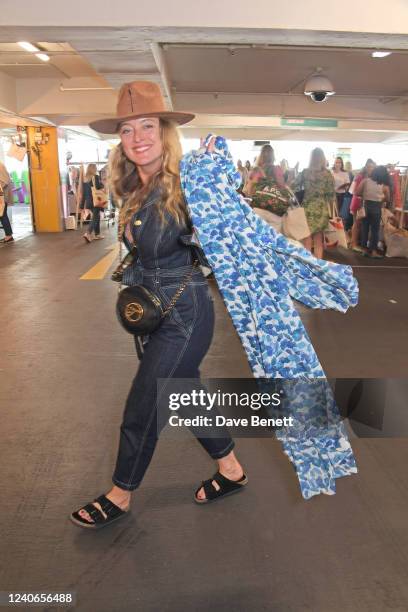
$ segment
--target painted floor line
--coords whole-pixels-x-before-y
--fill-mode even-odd
[[[114,262],[117,258],[119,246],[115,245],[112,247],[107,247],[112,250],[106,255],[84,274],[80,278],[80,280],[100,280],[104,278]]]

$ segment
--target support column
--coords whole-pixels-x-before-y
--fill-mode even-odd
[[[61,186],[59,168],[57,128],[45,126],[40,128],[34,127],[27,127],[27,144],[30,155],[30,176],[35,228],[37,232],[58,232],[63,231],[61,196]]]

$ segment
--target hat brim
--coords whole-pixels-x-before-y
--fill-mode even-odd
[[[119,128],[122,123],[132,119],[154,117],[166,119],[174,122],[180,125],[186,124],[195,118],[195,114],[172,111],[168,111],[166,112],[157,112],[140,114],[136,114],[120,117],[114,117],[96,120],[90,123],[89,122],[89,127],[98,132],[105,134],[116,134],[119,130]]]

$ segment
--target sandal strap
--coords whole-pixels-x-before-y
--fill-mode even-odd
[[[101,495],[93,501],[99,503],[103,511],[107,515],[107,519],[103,520],[109,520],[115,518],[120,515],[126,513],[104,495]]]
[[[219,490],[218,492],[212,483],[213,479],[213,478],[212,478],[202,482],[205,495],[207,499],[214,499],[218,496],[219,492]]]
[[[213,477],[212,481],[213,479],[219,485],[221,489],[225,488],[229,488],[231,485],[235,485],[236,483],[235,482],[228,479],[219,472],[217,472]]]
[[[216,472],[213,476],[214,477],[202,482],[205,494],[207,499],[212,500],[225,494],[240,488],[243,485],[238,481],[233,481],[225,477],[220,472]],[[220,486],[218,491],[213,484],[214,481]],[[239,480],[244,480],[246,476],[244,476]]]
[[[91,503],[90,503],[86,505],[81,508],[86,511],[90,516],[92,519],[94,523],[100,523],[105,521],[105,517],[101,511]]]

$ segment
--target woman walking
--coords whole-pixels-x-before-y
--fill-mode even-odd
[[[157,443],[160,426],[158,422],[157,407],[160,399],[157,389],[157,379],[168,380],[172,378],[199,379],[199,366],[211,343],[214,327],[214,310],[207,283],[201,271],[194,266],[194,250],[180,239],[191,233],[191,227],[181,189],[179,168],[182,152],[176,125],[186,123],[195,117],[190,114],[166,111],[158,85],[148,82],[134,82],[123,86],[119,93],[118,114],[115,118],[92,122],[91,127],[103,133],[118,133],[121,141],[111,158],[111,182],[115,196],[121,200],[120,223],[124,231],[122,237],[129,250],[137,244],[138,262],[127,269],[124,282],[131,285],[143,282],[143,286],[156,293],[164,304],[168,305],[187,273],[191,275],[191,280],[169,316],[165,318],[158,329],[149,335],[138,371],[132,384],[126,404],[121,430],[117,461],[113,476],[113,488],[106,494],[87,504],[71,515],[71,520],[80,527],[99,528],[125,516],[130,506],[131,492],[139,487],[152,458]],[[203,438],[192,428],[199,442],[217,464],[217,473],[199,486],[194,496],[196,503],[205,503],[242,490],[248,480],[233,450],[234,443],[226,429],[217,430],[217,437]]]
[[[291,296],[312,307],[334,308],[343,312],[357,302],[358,290],[351,268],[317,260],[304,249],[292,244],[257,217],[236,190],[239,178],[223,138],[208,138],[200,149],[181,158],[181,147],[176,125],[191,121],[193,114],[166,111],[158,85],[147,82],[126,83],[120,90],[117,117],[92,122],[91,127],[104,133],[119,133],[120,141],[111,160],[110,176],[114,193],[121,202],[119,235],[134,258],[123,272],[123,283],[135,287],[129,293],[149,292],[169,312],[149,334],[144,345],[139,368],[129,393],[122,422],[118,454],[110,491],[72,513],[70,518],[76,525],[90,529],[99,528],[125,516],[130,506],[131,493],[140,486],[153,455],[165,419],[158,418],[158,412],[172,379],[192,379],[195,387],[199,385],[199,366],[210,345],[214,327],[214,311],[206,280],[197,266],[197,246],[193,239],[190,215],[211,264],[255,376],[259,378],[281,377],[324,378],[324,373],[291,300]],[[356,472],[353,454],[332,399],[325,389],[324,402],[330,415],[331,428],[316,440],[306,432],[298,431],[299,443],[294,445],[289,432],[283,432],[281,438],[285,451],[296,466],[304,499],[321,493],[334,494],[334,479]],[[195,502],[203,504],[243,490],[248,480],[234,452],[234,443],[225,427],[204,431],[191,426],[194,435],[217,465],[217,472],[199,485],[193,497]],[[309,436],[306,454],[313,448],[318,465],[310,466],[310,456],[305,457],[304,436]],[[327,457],[326,443],[335,469],[321,458],[318,446]],[[130,315],[143,311],[142,304],[131,302]],[[303,401],[304,389],[298,396]]]
[[[5,236],[0,242],[6,244],[14,241],[12,228],[7,213],[7,209],[8,205],[11,201],[12,196],[11,193],[11,178],[4,164],[0,162],[0,220]]]
[[[95,205],[93,194],[93,188],[98,190],[103,189],[103,184],[97,172],[97,165],[92,163],[88,165],[84,178],[82,189],[82,202],[81,207],[92,211],[92,217],[88,229],[83,236],[85,240],[89,243],[93,240],[103,239],[105,237],[100,234],[100,217],[102,208]]]
[[[302,241],[305,247],[310,251],[312,251],[317,258],[322,259],[324,250],[323,231],[327,228],[329,219],[329,209],[332,204],[335,197],[335,189],[333,177],[326,165],[326,159],[323,150],[319,148],[315,148],[311,154],[309,168],[304,170],[298,175],[293,188],[295,192],[303,192],[303,200],[302,204],[304,208],[311,235]]]

